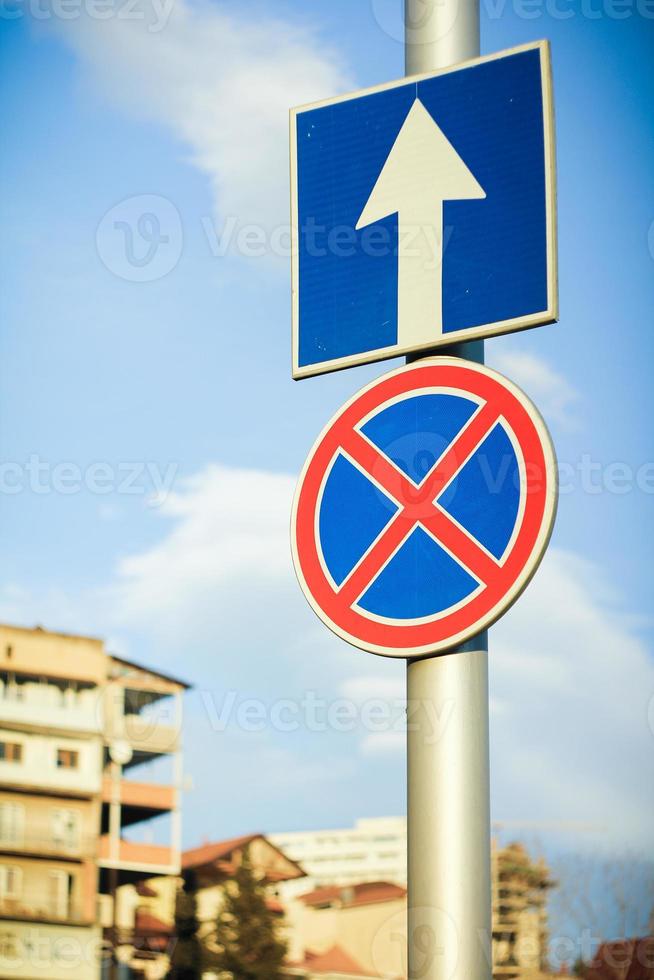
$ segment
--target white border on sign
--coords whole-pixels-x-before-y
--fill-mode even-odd
[[[291,549],[295,572],[302,592],[319,619],[335,634],[361,650],[383,656],[402,659],[420,658],[446,652],[482,632],[499,619],[519,597],[530,582],[540,563],[550,540],[556,514],[558,495],[558,473],[554,447],[544,419],[527,395],[514,383],[493,369],[459,358],[434,356],[393,370],[370,382],[353,395],[332,417],[322,430],[309,452],[296,486],[291,513]],[[368,644],[348,633],[326,615],[313,596],[304,578],[300,564],[296,538],[297,512],[300,493],[306,474],[317,449],[328,432],[342,414],[364,393],[392,376],[426,367],[432,365],[463,367],[484,374],[507,388],[522,405],[534,424],[542,444],[546,471],[547,491],[542,521],[531,556],[511,587],[488,613],[468,628],[437,644],[400,649]],[[524,512],[521,505],[520,515]]]
[[[291,238],[292,250],[291,262],[292,322],[292,377],[297,380],[354,366],[466,341],[485,338],[556,322],[559,316],[558,293],[556,172],[555,136],[550,45],[548,40],[540,40],[467,61],[436,71],[411,76],[337,97],[290,109]],[[545,152],[546,241],[547,263],[547,310],[448,333],[423,345],[407,346],[394,345],[305,366],[299,366],[299,219],[297,153],[297,118],[300,113],[341,103],[482,64],[524,52],[539,49],[543,90],[543,117]]]

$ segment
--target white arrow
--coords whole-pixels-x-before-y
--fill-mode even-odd
[[[485,192],[421,102],[416,98],[406,118],[356,225],[357,230],[398,212],[398,346],[405,347],[433,343],[442,333],[443,202],[447,200],[480,199],[486,197]]]

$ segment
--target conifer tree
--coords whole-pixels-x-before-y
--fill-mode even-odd
[[[282,966],[286,952],[286,945],[279,935],[276,921],[266,902],[265,886],[254,874],[247,851],[233,879],[226,883],[224,904],[218,915],[213,941],[218,952],[212,959],[212,967],[232,980],[280,980]]]
[[[175,910],[175,943],[171,956],[171,967],[168,975],[171,980],[200,980],[202,973],[202,947],[197,934],[199,926],[197,914],[197,902],[195,893],[191,883],[187,881],[183,888],[179,889],[176,895]]]

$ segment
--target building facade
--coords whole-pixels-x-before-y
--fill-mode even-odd
[[[355,916],[373,919],[379,908],[358,908],[354,913],[343,898],[334,897],[330,917],[319,915],[314,907],[304,911],[302,889],[307,883],[319,894],[321,889],[334,889],[345,894],[348,889],[366,883],[406,886],[406,820],[402,818],[378,818],[358,821],[352,829],[271,834],[271,839],[289,856],[300,863],[307,873],[306,880],[283,885],[282,894],[292,910],[299,944],[313,953],[327,952],[330,944],[336,944],[357,961],[372,966],[361,947],[351,945],[349,938],[333,930],[321,945],[304,933],[311,922],[337,921],[342,924]],[[496,980],[512,980],[538,978],[547,972],[547,894],[552,885],[547,867],[542,860],[533,862],[523,847],[517,843],[501,848],[494,840],[492,850],[492,938],[493,974]],[[404,928],[400,917],[394,920],[393,929],[396,935]],[[389,974],[396,976],[397,962],[389,960]],[[356,937],[358,942],[362,933],[360,929]]]
[[[182,854],[180,876],[161,876],[149,880],[141,887],[128,887],[120,889],[119,904],[121,918],[130,923],[135,950],[142,953],[148,946],[152,954],[148,962],[141,961],[145,980],[160,980],[168,974],[174,936],[174,918],[177,893],[182,887],[195,896],[199,927],[197,935],[204,948],[211,952],[215,924],[224,901],[225,889],[234,876],[246,852],[254,873],[266,885],[269,910],[280,920],[280,933],[286,940],[290,939],[283,906],[277,898],[279,887],[286,882],[306,879],[303,869],[284,854],[263,835],[255,834],[233,839],[203,844]],[[219,980],[208,968],[203,975],[209,980]],[[138,955],[133,955],[130,960],[133,968],[138,962]]]
[[[179,810],[181,696],[185,684],[109,654],[100,639],[0,625],[0,977],[30,980],[97,980],[110,958],[109,949],[115,940],[113,893],[122,883],[180,871]],[[163,814],[170,814],[168,840],[158,845],[139,842],[131,830]],[[161,783],[138,774],[163,756],[171,760],[170,777]],[[174,704],[170,721],[159,708],[164,698]]]
[[[303,831],[269,834],[270,840],[304,868],[312,887],[354,884],[372,881],[384,881],[402,885],[406,885],[406,818],[383,818],[359,819],[352,828],[314,831]],[[288,897],[297,894],[304,884],[298,882],[296,886],[287,886],[284,893]]]
[[[333,971],[338,960],[349,964],[349,973],[364,977],[406,980],[406,955],[407,915],[406,888],[387,882],[369,882],[355,885],[320,887],[291,901],[286,911],[292,940],[289,951],[289,963],[303,970],[308,978]]]
[[[527,977],[537,977],[547,971],[547,950],[549,938],[547,923],[547,894],[553,884],[544,860],[532,861],[524,847],[517,842],[502,848],[494,847],[492,853],[492,897],[493,921],[492,930],[494,977],[498,980],[516,980]]]

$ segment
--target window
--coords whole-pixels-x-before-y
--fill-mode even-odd
[[[51,824],[52,832],[52,843],[65,850],[78,850],[79,844],[80,811],[71,809],[57,808],[52,811],[52,820]]]
[[[0,761],[13,762],[20,763],[22,760],[22,744],[13,742],[9,742],[0,740]]]
[[[15,960],[19,955],[17,945],[17,938],[14,933],[7,931],[2,931],[0,934],[0,958],[7,959],[11,959]]]
[[[3,673],[4,688],[3,695],[7,700],[20,701],[24,701],[26,688],[28,683],[28,679],[24,677],[17,677],[13,672]]]
[[[22,881],[22,876],[21,869],[17,867],[8,865],[0,865],[0,900],[5,899],[16,899],[20,897]]]
[[[77,750],[63,749],[57,749],[56,764],[57,768],[63,768],[74,769],[78,768],[79,758],[79,754]]]
[[[22,843],[23,836],[24,816],[24,808],[21,804],[9,803],[0,803],[0,841],[6,844],[18,844]]]
[[[68,919],[70,915],[72,894],[74,883],[74,879],[72,875],[63,871],[53,871],[48,875],[47,898],[50,913],[60,919]]]

